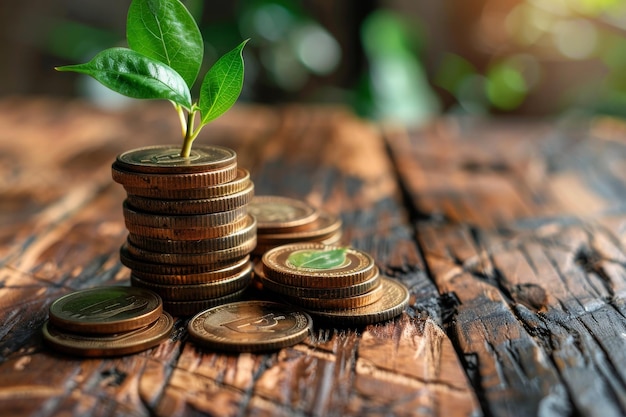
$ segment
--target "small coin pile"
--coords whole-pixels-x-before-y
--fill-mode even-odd
[[[257,245],[252,255],[261,256],[267,251],[275,247],[290,243],[301,242],[318,242],[328,245],[338,244],[342,235],[342,224],[341,219],[324,210],[319,209],[304,201],[288,197],[266,195],[262,196],[255,196],[247,211],[257,219]]]
[[[163,310],[163,305],[159,296],[151,291],[139,288],[118,286],[109,286],[77,291],[64,295],[53,302],[49,309],[49,319],[44,324],[42,329],[44,341],[53,348],[64,353],[88,357],[125,355],[148,349],[157,345],[168,338],[174,323],[172,317]]]
[[[118,156],[112,167],[113,179],[124,186],[127,193],[123,208],[126,227],[129,232],[127,241],[120,249],[121,262],[132,270],[131,282],[133,286],[149,289],[162,296],[165,309],[173,315],[192,315],[207,308],[238,299],[250,282],[252,266],[249,255],[256,246],[256,219],[248,213],[248,206],[254,196],[254,186],[248,171],[237,166],[236,153],[228,148],[216,146],[195,147],[188,158],[179,157],[180,149],[175,146],[154,146],[129,151]]]
[[[326,245],[319,243],[296,243],[281,246],[271,249],[263,255],[261,262],[256,264],[254,271],[263,288],[278,294],[283,301],[301,308],[316,318],[340,325],[364,325],[391,319],[401,313],[408,304],[409,292],[405,286],[396,281],[381,275],[372,257],[368,254],[356,249]]]

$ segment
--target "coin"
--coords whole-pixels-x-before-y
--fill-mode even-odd
[[[257,229],[257,245],[253,253],[254,255],[261,256],[268,251],[279,246],[292,243],[315,242],[328,246],[334,246],[341,245],[341,241],[343,236],[342,231],[338,230],[330,236],[315,237],[306,239],[292,239],[276,240],[272,242],[266,242],[264,239],[264,235],[259,234]]]
[[[235,163],[211,171],[174,174],[168,172],[160,173],[141,173],[123,170],[116,162],[112,166],[112,177],[114,181],[126,186],[138,188],[154,188],[162,190],[179,190],[192,189],[226,183],[231,181],[236,178],[237,172],[237,164]]]
[[[168,253],[149,251],[140,248],[127,241],[126,248],[131,256],[141,261],[149,263],[176,265],[194,265],[205,264],[222,263],[234,260],[250,254],[256,245],[256,235],[252,238],[238,246],[216,251],[212,251],[201,253]]]
[[[244,190],[235,193],[202,199],[175,200],[171,200],[159,198],[151,198],[132,195],[128,195],[126,200],[131,207],[145,212],[163,214],[185,215],[202,214],[227,211],[233,210],[239,207],[248,205],[254,194],[254,184],[250,181],[248,185]]]
[[[211,271],[196,273],[177,273],[167,274],[161,273],[161,268],[156,264],[158,273],[150,272],[146,272],[138,268],[132,269],[132,274],[143,281],[155,284],[178,285],[202,284],[207,282],[218,281],[236,275],[248,267],[250,263],[250,256],[246,256],[232,263]],[[154,265],[151,264],[154,270]]]
[[[381,299],[383,295],[383,289],[382,280],[378,280],[378,284],[372,289],[365,293],[351,296],[337,297],[295,297],[286,295],[282,295],[282,299],[294,305],[317,310],[328,310],[349,309],[363,307],[371,304]]]
[[[317,219],[305,228],[295,231],[287,231],[272,233],[268,233],[259,227],[259,238],[265,243],[278,245],[283,244],[309,240],[321,240],[329,237],[335,234],[341,229],[342,223],[341,219],[327,212],[320,211]]]
[[[189,264],[184,264],[180,265],[163,263],[152,260],[146,260],[138,259],[129,252],[126,242],[120,249],[120,260],[122,264],[134,271],[140,271],[154,274],[173,275],[189,275],[211,273],[228,267],[234,263],[239,261],[246,256],[245,254],[240,257],[236,256],[229,260],[219,261],[209,263]]]
[[[241,352],[265,351],[278,349],[299,343],[307,337],[312,328],[312,320],[309,315],[292,307],[273,302],[263,301],[245,301],[218,306],[199,313],[191,319],[188,325],[189,334],[193,341],[200,345],[221,350]]]
[[[196,314],[209,308],[240,300],[246,289],[244,289],[237,292],[229,294],[225,296],[216,298],[208,298],[200,300],[190,301],[172,301],[164,300],[164,309],[174,316],[191,316]]]
[[[274,248],[265,253],[262,258],[265,273],[267,277],[275,281],[293,286],[323,288],[347,287],[364,281],[370,276],[375,266],[373,258],[367,253],[351,248],[341,248],[333,246],[328,246],[318,243],[295,243]],[[345,257],[341,263],[324,269],[314,267],[296,266],[290,260],[293,255],[308,254],[323,256],[330,251],[334,251],[344,249]]]
[[[286,229],[291,229],[312,223],[318,217],[318,212],[316,208],[302,201],[286,197],[272,196],[255,196],[252,201],[249,207],[249,213],[255,216],[257,219],[259,229],[265,232],[280,231]]]
[[[129,234],[128,239],[132,244],[142,249],[150,251],[172,253],[183,253],[196,254],[224,250],[234,247],[238,247],[256,236],[256,222],[255,218],[251,216],[246,217],[247,223],[241,229],[228,235],[209,239],[197,240],[183,240],[157,239],[149,238],[132,234]]]
[[[134,224],[127,221],[126,226],[127,230],[132,234],[136,236],[141,236],[154,239],[168,239],[180,241],[190,241],[208,239],[222,237],[238,232],[249,222],[248,216],[244,216],[232,222],[209,227],[176,228],[164,227],[153,227]]]
[[[131,274],[131,285],[150,290],[160,295],[163,300],[172,301],[185,301],[222,297],[246,288],[251,280],[251,273],[252,267],[250,263],[247,268],[229,277],[204,283],[183,285],[179,284],[157,284],[142,280],[134,274]]]
[[[367,293],[380,284],[380,276],[378,268],[374,268],[370,277],[362,282],[345,287],[334,287],[327,288],[323,287],[319,288],[315,287],[305,287],[289,285],[272,280],[265,275],[262,263],[257,263],[254,268],[255,277],[259,280],[263,287],[279,294],[291,297],[318,298],[340,298],[351,297]]]
[[[157,228],[179,228],[183,229],[204,228],[209,228],[217,226],[222,226],[236,221],[247,215],[247,207],[243,206],[229,211],[196,215],[157,215],[152,213],[148,213],[133,209],[125,202],[123,205],[123,213],[126,225],[139,225]]]
[[[99,334],[124,332],[143,327],[157,319],[162,313],[162,302],[159,296],[153,292],[144,289],[120,286],[108,286],[88,289],[73,292],[59,298],[52,303],[49,309],[49,319],[52,324],[67,331]]]
[[[208,146],[194,146],[190,152],[189,157],[185,158],[180,156],[181,147],[177,145],[160,145],[135,149],[118,155],[116,161],[119,166],[126,170],[147,173],[179,173],[202,172],[213,170],[229,165],[236,162],[237,154],[231,149],[214,145]]]
[[[409,291],[404,285],[386,277],[382,277],[382,290],[383,294],[381,298],[373,303],[362,307],[345,309],[314,309],[301,307],[310,314],[318,319],[328,321],[334,325],[343,326],[362,325],[366,325],[388,320],[400,314],[408,306],[409,298]]]
[[[174,319],[166,312],[162,312],[156,320],[143,327],[125,332],[103,335],[91,335],[71,333],[57,327],[48,321],[44,323],[42,330],[44,340],[48,345],[57,350],[69,354],[90,357],[126,355],[139,352],[155,346],[168,338],[173,327]]]
[[[125,185],[124,187],[128,195],[147,197],[152,198],[174,200],[201,199],[209,198],[236,193],[245,189],[251,183],[249,171],[238,167],[236,177],[231,181],[221,184],[197,188],[180,190],[166,190],[155,188],[149,188],[133,187]]]

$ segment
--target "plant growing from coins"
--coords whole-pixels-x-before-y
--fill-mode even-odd
[[[126,35],[129,48],[115,47],[101,51],[87,63],[55,67],[59,71],[71,71],[89,75],[108,88],[125,96],[141,99],[166,99],[173,104],[181,123],[183,141],[180,156],[186,158],[190,156],[192,144],[203,127],[230,109],[241,93],[244,75],[243,49],[247,40],[222,56],[208,71],[202,81],[197,102],[192,99],[191,90],[197,79],[203,60],[204,43],[196,22],[185,6],[178,0],[133,0],[128,10]]]

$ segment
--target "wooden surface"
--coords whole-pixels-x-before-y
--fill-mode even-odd
[[[419,131],[367,124],[342,109],[289,106],[284,108],[236,107],[204,131],[198,141],[229,146],[237,151],[239,164],[251,171],[257,194],[275,194],[302,198],[341,216],[344,222],[344,242],[371,253],[384,274],[404,283],[411,289],[410,307],[396,320],[362,328],[339,329],[316,327],[312,336],[294,347],[267,354],[224,354],[196,347],[186,336],[186,318],[178,318],[172,338],[149,351],[117,358],[88,360],[57,354],[43,346],[40,330],[52,300],[73,290],[108,284],[128,284],[129,271],[119,263],[118,250],[126,235],[121,207],[125,191],[111,180],[110,166],[117,153],[144,145],[179,142],[175,114],[166,103],[143,103],[123,113],[97,110],[84,103],[47,99],[5,98],[0,103],[0,415],[15,416],[367,416],[618,416],[626,414],[626,128],[612,120],[579,120],[569,125],[552,122],[443,119]]]

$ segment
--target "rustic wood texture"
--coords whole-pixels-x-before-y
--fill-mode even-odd
[[[411,290],[410,308],[393,321],[358,328],[316,327],[311,337],[296,346],[265,354],[226,354],[198,347],[187,339],[186,318],[178,318],[171,338],[157,347],[135,355],[105,359],[83,359],[55,353],[43,345],[40,331],[52,300],[73,290],[108,284],[128,284],[130,272],[120,264],[118,250],[126,236],[122,215],[123,189],[111,180],[110,165],[119,152],[145,145],[177,142],[179,129],[173,109],[165,103],[142,103],[123,112],[100,111],[83,102],[48,99],[4,98],[0,106],[0,415],[54,416],[173,416],[196,415],[223,416],[616,416],[626,414],[626,180],[626,128],[615,120],[596,120],[569,126],[528,121],[486,121],[445,118],[419,131],[366,123],[341,108],[294,106],[279,108],[239,105],[207,128],[197,141],[228,146],[237,151],[239,164],[251,171],[257,193],[301,197],[342,217],[345,243],[371,253],[384,274],[406,284]]]

